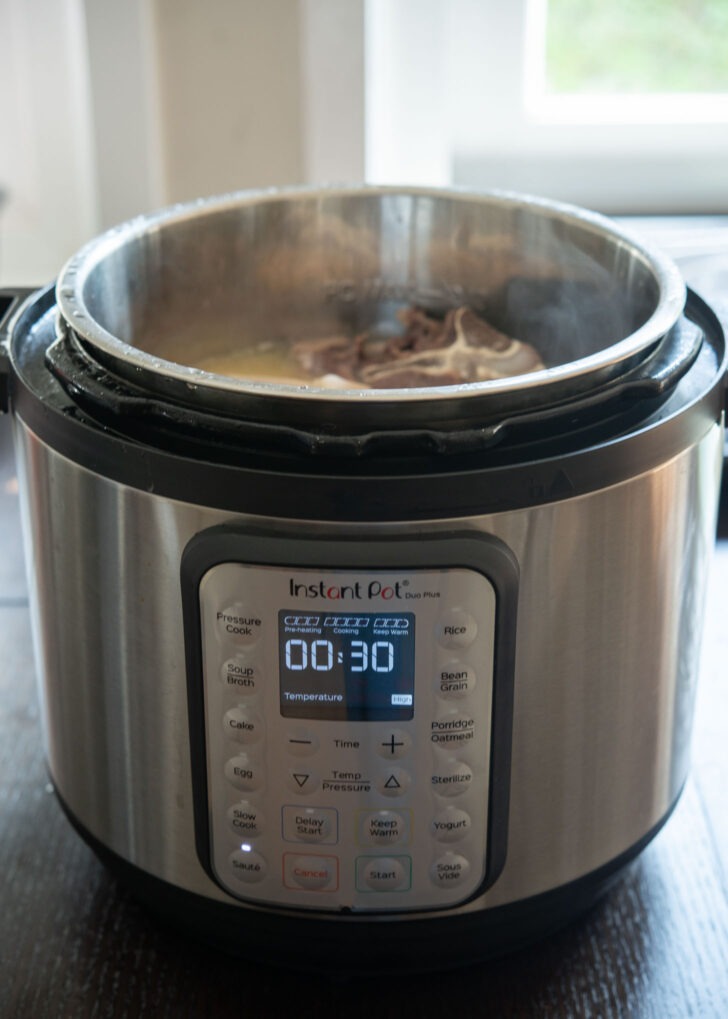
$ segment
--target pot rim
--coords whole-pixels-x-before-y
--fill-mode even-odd
[[[520,393],[527,397],[544,387],[559,389],[583,377],[610,378],[647,352],[677,322],[686,302],[686,286],[678,267],[667,254],[636,237],[604,215],[567,203],[513,191],[366,184],[330,187],[285,187],[237,191],[172,205],[133,218],[109,229],[86,244],[65,263],[56,282],[56,299],[61,320],[126,377],[183,386],[189,391],[215,391],[235,397],[274,398],[340,406],[359,405],[421,404]],[[175,224],[246,206],[303,199],[375,196],[379,195],[443,198],[451,201],[490,202],[547,212],[555,221],[576,223],[584,231],[606,235],[649,268],[659,289],[656,309],[642,325],[621,340],[587,356],[528,374],[485,381],[433,387],[338,389],[235,378],[167,360],[124,341],[107,330],[93,316],[85,299],[85,283],[98,265],[130,241]]]

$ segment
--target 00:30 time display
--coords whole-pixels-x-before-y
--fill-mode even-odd
[[[335,650],[332,640],[316,639],[309,642],[300,638],[288,638],[285,643],[284,651],[285,667],[291,671],[304,671],[310,669],[319,672],[329,672],[337,665],[347,666],[352,673],[362,673],[370,670],[377,673],[390,673],[394,667],[394,645],[387,641],[374,641],[371,645],[361,640],[352,640],[346,649]]]

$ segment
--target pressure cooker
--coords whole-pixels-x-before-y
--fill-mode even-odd
[[[719,321],[667,258],[594,213],[529,196],[395,187],[356,187],[238,193],[141,216],[93,240],[66,264],[55,285],[11,301],[2,348],[2,409],[12,415],[45,747],[51,780],[69,820],[100,857],[151,909],[193,935],[243,957],[294,966],[398,971],[468,964],[543,936],[594,903],[668,820],[686,779],[706,580],[712,549],[723,453],[725,342]],[[465,305],[538,350],[543,364],[527,374],[427,387],[331,389],[313,382],[257,380],[199,368],[199,354],[227,355],[261,344],[374,330],[411,305],[437,315]]]

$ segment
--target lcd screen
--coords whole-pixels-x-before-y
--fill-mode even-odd
[[[281,714],[285,717],[320,719],[385,721],[411,719],[414,712],[415,639],[415,617],[413,613],[371,613],[357,614],[305,613],[282,609],[279,613],[279,658]]]

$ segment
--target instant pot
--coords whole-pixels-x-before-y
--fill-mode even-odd
[[[674,808],[686,778],[706,576],[712,551],[723,451],[725,344],[719,321],[666,259],[596,214],[514,194],[364,187],[237,194],[140,217],[91,242],[63,268],[56,285],[14,302],[3,343],[3,407],[13,418],[46,755],[55,790],[71,822],[99,855],[151,908],[187,931],[241,956],[294,966],[398,971],[469,963],[545,934],[589,906],[653,837]],[[527,375],[431,388],[330,390],[306,383],[253,382],[195,368],[199,356],[374,328],[412,304],[436,314],[464,304],[537,349],[545,366]]]

